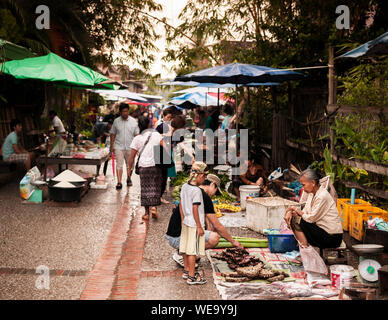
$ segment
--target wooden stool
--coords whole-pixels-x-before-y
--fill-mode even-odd
[[[328,248],[320,249],[320,254],[323,259],[327,265],[342,264],[347,264],[348,260],[348,250],[346,245],[344,241],[342,241],[340,246],[336,248]],[[331,251],[333,251],[337,252],[337,257],[334,259],[328,259],[327,254],[327,253]]]
[[[385,265],[378,269],[378,293],[381,297],[383,295],[384,289],[388,289],[388,265]]]

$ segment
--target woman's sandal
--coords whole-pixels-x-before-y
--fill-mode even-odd
[[[189,271],[183,270],[182,277],[183,280],[187,280],[189,276]]]
[[[161,199],[161,203],[165,204],[169,204],[170,202],[162,198]]]
[[[204,279],[203,279],[198,272],[196,273],[195,273],[194,277],[188,276],[187,281],[186,279],[187,284],[192,285],[202,285],[206,283],[208,281]]]
[[[152,207],[151,210],[152,218],[156,220],[158,219],[158,215],[156,207]]]

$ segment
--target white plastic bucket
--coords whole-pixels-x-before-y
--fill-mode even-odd
[[[331,267],[330,265],[331,281],[332,287],[334,287],[338,289],[342,289],[344,287],[349,285],[354,275],[354,268],[350,266],[346,265],[332,265]]]
[[[249,185],[243,185],[239,187],[240,195],[240,202],[241,210],[245,210],[246,208],[246,200],[249,198],[259,198],[260,188],[259,186]]]

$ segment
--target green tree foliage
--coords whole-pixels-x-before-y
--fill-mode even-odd
[[[50,0],[0,0],[0,8],[6,11],[0,13],[1,26],[0,34],[5,24],[7,32],[4,37],[8,40],[29,47],[40,54],[44,54],[60,45],[63,49],[66,55],[74,61],[92,66],[96,62],[110,63],[114,60],[113,51],[120,51],[123,58],[129,58],[145,67],[149,66],[153,59],[151,52],[155,49],[154,42],[158,37],[153,28],[153,21],[148,16],[139,16],[139,11],[161,11],[161,6],[152,0],[145,0],[141,1],[135,0],[68,0],[64,1]],[[36,30],[35,21],[38,16],[35,12],[37,5],[47,5],[50,10],[50,30]],[[19,28],[8,28],[9,23],[15,24],[15,19]],[[114,63],[120,63],[120,57]]]
[[[236,1],[220,0],[194,0],[188,2],[180,15],[182,22],[176,29],[167,28],[168,38],[171,42],[179,46],[178,50],[170,49],[167,58],[180,59],[179,68],[187,69],[189,65],[197,60],[187,57],[188,53],[194,53],[213,64],[225,62],[223,58],[227,57],[230,63],[235,59],[243,63],[252,63],[277,67],[306,66],[321,65],[327,62],[327,48],[329,44],[337,44],[357,40],[367,40],[372,36],[381,34],[381,30],[373,30],[373,25],[369,27],[368,32],[364,32],[366,16],[371,8],[375,8],[375,16],[380,18],[384,5],[384,1],[378,0],[359,1],[343,0],[317,0],[313,1],[291,0],[240,0]],[[352,33],[334,28],[337,16],[335,12],[337,5],[348,5],[350,9]],[[322,70],[321,77],[326,78],[327,70]],[[206,39],[206,43],[198,41],[194,39]],[[188,42],[187,37],[195,40]],[[228,41],[237,41],[232,44]]]

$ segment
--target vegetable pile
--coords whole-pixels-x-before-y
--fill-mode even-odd
[[[254,238],[243,237],[233,236],[233,239],[238,241],[239,242],[246,248],[264,248],[268,247],[268,239],[266,238],[262,239]],[[225,239],[221,237],[218,244],[217,244],[216,248],[230,248],[234,246],[230,243],[230,242]]]

